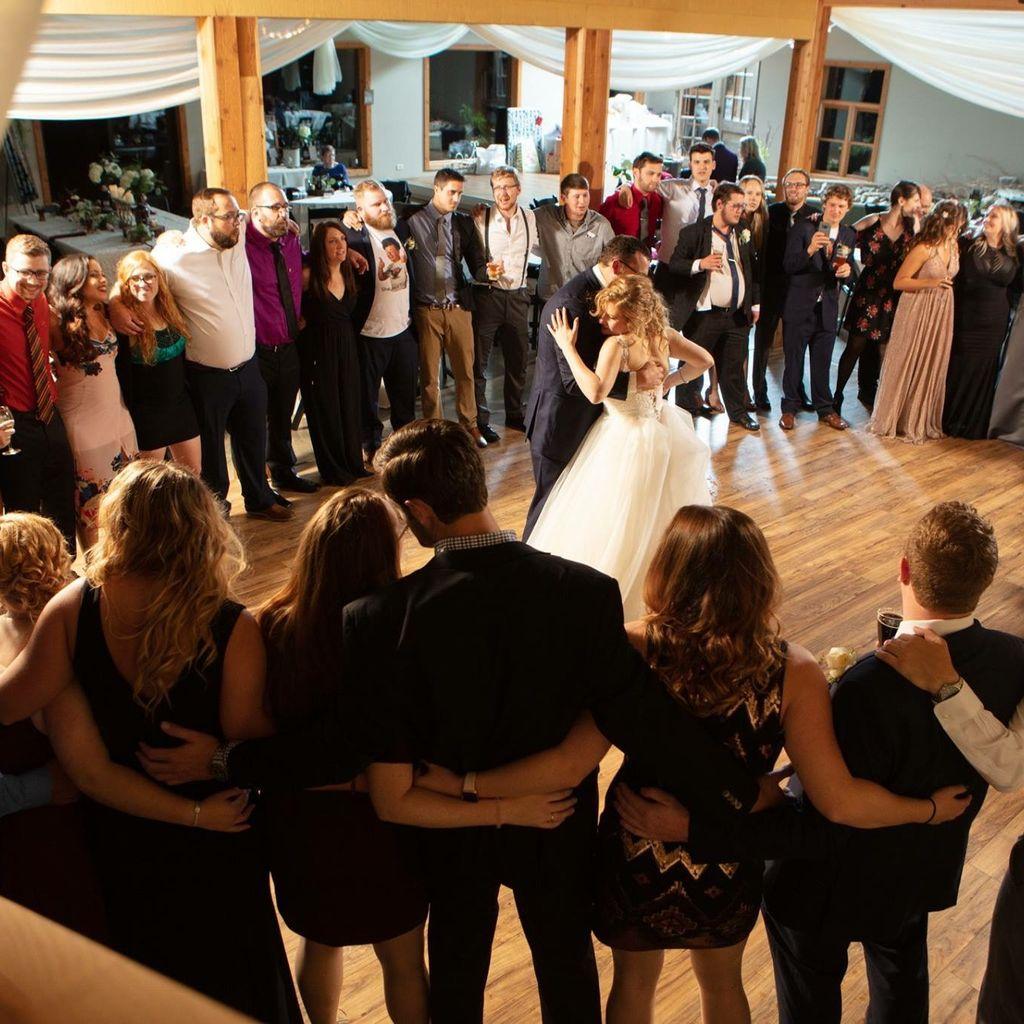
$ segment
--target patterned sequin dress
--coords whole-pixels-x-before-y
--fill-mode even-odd
[[[723,864],[697,864],[690,858],[686,845],[638,838],[623,827],[610,799],[600,821],[595,933],[603,943],[620,950],[640,951],[676,948],[721,948],[736,944],[752,931],[761,904],[763,862],[754,860]],[[747,689],[733,710],[701,719],[706,729],[756,777],[772,770],[783,745],[781,709],[785,659],[763,692]],[[623,781],[636,790],[651,783],[628,758],[611,786]]]
[[[913,223],[906,220],[902,234],[894,242],[886,233],[879,218],[871,227],[858,232],[858,246],[861,255],[862,267],[855,289],[846,311],[843,325],[849,336],[863,336],[876,345],[888,342],[900,294],[894,288],[895,277],[913,242]]]

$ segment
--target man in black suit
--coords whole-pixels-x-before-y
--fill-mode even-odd
[[[851,941],[864,945],[870,999],[867,1020],[873,1024],[925,1024],[928,1018],[927,915],[956,904],[971,824],[981,809],[988,787],[947,736],[935,714],[936,703],[956,696],[965,676],[985,707],[1005,726],[1024,696],[1024,639],[983,627],[974,617],[974,609],[997,569],[998,553],[992,525],[967,504],[949,501],[933,508],[912,529],[899,564],[903,617],[901,633],[927,626],[946,638],[956,675],[933,695],[907,684],[894,669],[872,653],[842,676],[833,693],[833,722],[842,755],[853,776],[873,781],[900,795],[923,798],[941,787],[967,785],[972,800],[963,815],[939,825],[916,824],[874,829],[852,829],[829,825],[804,797],[799,806],[749,816],[730,840],[719,837],[714,826],[677,808],[671,815],[642,806],[638,827],[655,826],[655,835],[685,836],[693,861],[727,861],[739,855],[773,858],[766,871],[765,921],[773,958],[781,1024],[840,1024],[841,990]]]
[[[547,301],[541,314],[533,381],[526,416],[526,435],[530,445],[535,488],[523,533],[524,539],[528,538],[550,490],[601,412],[601,406],[593,404],[582,394],[565,359],[547,328],[556,312],[564,307],[571,320],[579,318],[578,352],[589,367],[594,368],[605,336],[598,319],[592,315],[594,296],[616,277],[629,274],[647,275],[650,262],[643,243],[630,236],[618,235],[606,246],[597,265],[571,279]],[[663,376],[663,369],[653,361],[639,371],[638,388],[656,388]],[[611,393],[612,398],[625,398],[629,374],[620,374]]]
[[[744,192],[738,185],[725,183],[717,186],[712,199],[713,215],[688,226],[682,230],[663,279],[662,290],[671,309],[673,322],[684,325],[682,333],[713,353],[727,413],[732,421],[751,431],[760,430],[757,421],[746,411],[746,391],[743,368],[751,324],[757,320],[759,309],[759,293],[749,232],[737,229],[745,210]],[[701,377],[689,384],[677,386],[675,401],[682,408],[691,409],[700,402]]]
[[[717,128],[709,127],[702,133],[702,141],[713,147],[715,160],[716,178],[719,183],[735,183],[738,177],[739,165],[738,155],[727,147],[721,140],[721,134]]]
[[[366,279],[361,280],[352,317],[359,339],[363,408],[363,448],[370,460],[381,443],[383,427],[378,414],[378,401],[382,379],[389,400],[391,428],[395,431],[415,418],[415,397],[418,366],[418,342],[411,325],[412,261],[410,254],[411,232],[406,221],[397,219],[394,209],[382,185],[373,179],[363,179],[354,187],[355,215],[345,214],[345,232],[349,246],[367,260],[370,269]]]
[[[831,185],[824,194],[822,216],[804,219],[789,232],[783,265],[789,280],[783,312],[784,365],[782,415],[779,422],[784,430],[794,430],[796,413],[802,405],[800,394],[805,356],[810,350],[811,401],[820,421],[837,430],[846,430],[847,424],[835,411],[830,382],[831,363],[838,325],[838,302],[840,282],[851,276],[853,251],[856,246],[856,232],[841,223],[852,205],[852,192],[846,185]]]
[[[752,375],[752,389],[755,406],[760,413],[772,410],[767,390],[767,363],[782,314],[787,287],[787,277],[783,264],[788,233],[794,224],[812,215],[815,211],[805,204],[811,179],[804,169],[793,168],[780,180],[784,200],[771,203],[768,209],[767,239],[765,245],[761,287],[761,312],[756,326]],[[812,410],[801,381],[800,395],[804,408],[808,411]]]

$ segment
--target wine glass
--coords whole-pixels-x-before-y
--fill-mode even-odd
[[[5,405],[0,405],[0,431],[9,432],[13,435],[15,424],[13,414],[9,407]],[[15,448],[9,441],[8,444],[0,450],[0,455],[5,456],[20,454],[20,449]]]

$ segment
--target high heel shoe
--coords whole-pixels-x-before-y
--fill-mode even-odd
[[[724,407],[718,397],[717,391],[709,387],[705,392],[703,397],[705,405],[713,412],[717,414],[724,413]],[[714,401],[711,400],[713,396]]]

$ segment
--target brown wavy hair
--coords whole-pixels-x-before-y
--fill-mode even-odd
[[[310,265],[308,292],[316,301],[327,302],[330,273],[326,252],[327,232],[332,229],[338,230],[347,243],[347,238],[343,225],[338,220],[322,220],[317,223],[313,230],[309,249]],[[346,260],[341,263],[340,272],[345,285],[346,295],[354,295],[356,288],[355,276],[350,263]]]
[[[157,276],[158,292],[152,304],[156,315],[181,336],[187,337],[185,321],[170,289],[165,272],[145,250],[135,250],[122,257],[117,266],[118,295],[122,304],[134,315],[146,324],[144,333],[129,338],[131,347],[138,347],[145,363],[152,365],[156,359],[157,343],[155,331],[141,305],[135,297],[130,284],[130,278],[141,270],[149,270]]]
[[[750,689],[763,693],[785,658],[775,611],[780,591],[779,578],[764,535],[750,517],[731,507],[689,505],[677,510],[656,552],[646,578],[644,596],[649,612],[645,619],[647,658],[670,692],[695,715],[708,716],[730,711]]]
[[[35,621],[49,600],[72,579],[71,560],[63,537],[52,521],[35,513],[11,512],[0,516],[0,610],[13,617]]]
[[[967,219],[966,208],[959,201],[952,199],[945,199],[936,204],[924,220],[920,230],[914,239],[914,244],[934,248],[949,238],[955,238],[963,228]]]
[[[59,355],[63,363],[78,365],[92,358],[93,344],[89,336],[86,306],[80,294],[89,276],[89,265],[94,259],[84,255],[69,255],[63,257],[53,265],[47,295],[50,308],[57,318],[63,342]]]
[[[617,314],[625,320],[629,329],[630,340],[627,347],[639,341],[646,345],[650,354],[664,360],[668,357],[668,348],[665,333],[669,325],[666,305],[663,298],[654,288],[649,277],[636,274],[627,274],[616,278],[608,285],[597,293],[594,299],[593,315],[599,317],[607,314],[611,307],[615,307]]]
[[[276,719],[302,720],[325,707],[336,689],[341,652],[341,613],[345,605],[390,583],[399,577],[399,552],[395,515],[387,499],[378,493],[359,488],[345,488],[325,502],[303,530],[288,581],[256,611],[256,618],[267,642],[269,663],[268,690],[270,709]]]
[[[123,639],[138,639],[136,675],[131,684],[135,701],[150,713],[166,698],[184,669],[194,662],[200,669],[210,664],[217,652],[211,627],[223,603],[232,596],[235,581],[246,566],[241,543],[225,520],[215,498],[198,475],[176,463],[150,460],[134,461],[116,475],[101,502],[98,516],[99,540],[87,557],[86,578],[96,587],[115,577],[130,575],[148,578],[155,586],[139,628]]]

